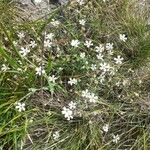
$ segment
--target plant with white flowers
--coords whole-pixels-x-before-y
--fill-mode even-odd
[[[15,108],[20,112],[25,111],[25,103],[18,102],[17,101],[16,106]]]
[[[35,68],[36,74],[37,75],[39,75],[40,76],[45,74],[46,73],[43,66],[40,66]]]
[[[85,25],[86,21],[84,19],[80,19],[82,20],[79,20],[79,24],[83,26]]]
[[[109,129],[109,124],[105,124],[102,128],[104,132],[106,132],[107,133]]]
[[[125,34],[120,34],[119,37],[121,41],[126,42],[127,38]]]
[[[68,84],[72,86],[72,85],[76,85],[77,83],[77,79],[73,78],[70,78],[68,82]]]
[[[113,135],[113,142],[115,143],[119,143],[117,142],[121,139],[120,138],[118,134],[117,135]]]
[[[79,40],[72,40],[71,42],[71,46],[76,47],[78,47],[80,43]]]
[[[71,109],[64,107],[63,108],[62,113],[67,120],[69,120],[73,119],[73,111]]]
[[[0,81],[0,94],[1,134],[6,136],[0,139],[0,143],[3,149],[8,146],[8,149],[77,149],[90,149],[137,149],[143,146],[141,141],[142,137],[141,130],[146,136],[145,142],[149,137],[148,135],[149,123],[149,105],[147,104],[148,96],[149,74],[147,75],[142,67],[138,69],[140,55],[148,55],[147,51],[149,46],[149,41],[148,26],[140,23],[140,17],[136,20],[136,13],[133,17],[126,13],[131,10],[133,2],[128,3],[126,0],[119,1],[111,0],[70,0],[67,5],[63,4],[55,9],[49,14],[47,9],[43,10],[46,16],[29,24],[19,22],[17,26],[17,18],[9,28],[9,24],[3,27],[3,21],[0,23],[2,34],[0,50],[0,72],[1,76]],[[45,5],[46,0],[32,0],[38,10]],[[1,18],[5,18],[9,23],[4,11]],[[26,103],[28,103],[28,111],[26,111]],[[144,70],[149,73],[149,68]],[[6,10],[6,14],[12,12]],[[61,3],[67,0],[58,1]],[[143,143],[148,147],[147,142]],[[16,127],[18,132],[16,137]],[[16,140],[11,140],[13,136]],[[18,114],[23,111],[22,115]],[[147,16],[142,17],[147,19]]]
[[[55,131],[53,134],[53,138],[55,141],[59,139],[60,136],[59,131]]]
[[[20,53],[24,58],[30,51],[30,49],[26,47],[27,48],[21,47],[20,52]]]

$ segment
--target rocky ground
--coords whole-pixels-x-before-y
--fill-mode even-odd
[[[60,5],[64,5],[65,4],[69,1],[67,0],[54,0],[50,2],[49,0],[44,0],[40,3],[34,3],[34,0],[15,0],[15,1],[18,5],[21,11],[24,18],[27,19],[32,20],[36,20],[42,18],[47,14],[49,14],[52,10]]]
[[[42,18],[47,14],[48,14],[55,8],[60,5],[62,5],[66,4],[69,0],[42,0],[42,2],[38,3],[34,3],[34,0],[13,0],[18,3],[19,7],[20,9],[21,7],[22,14],[25,19],[34,20]],[[136,14],[137,12],[140,16],[140,13],[144,12],[146,7],[148,12],[150,9],[150,1],[148,0],[136,0],[134,4],[135,4]]]

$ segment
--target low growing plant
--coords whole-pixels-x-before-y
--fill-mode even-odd
[[[42,20],[21,24],[14,24],[11,29],[1,22],[0,65],[1,63],[0,82],[0,143],[1,149],[15,149],[64,150],[106,150],[129,149],[148,150],[150,146],[150,117],[149,112],[150,108],[149,95],[149,51],[150,47],[149,38],[149,27],[147,23],[144,19],[132,15],[132,10],[127,9],[133,4],[127,0],[121,1],[103,1],[96,0],[90,1],[77,0],[69,2],[66,6],[62,6],[53,11],[47,20]]]

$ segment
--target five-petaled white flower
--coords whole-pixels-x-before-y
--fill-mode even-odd
[[[30,51],[26,46],[26,48],[22,47],[21,48],[19,52],[20,52],[20,53],[23,57],[27,55]]]
[[[62,113],[67,120],[73,119],[73,111],[68,108],[64,107],[63,108]]]
[[[51,24],[56,27],[61,23],[57,20],[53,19],[52,19]]]
[[[105,80],[105,78],[104,74],[103,74],[98,77],[98,78],[101,84],[102,82],[102,85]]]
[[[95,47],[96,52],[101,53],[104,51],[104,45],[102,44],[98,44],[100,45]]]
[[[52,33],[48,33],[50,34],[46,34],[45,39],[50,40],[52,41],[54,36],[54,34]]]
[[[81,53],[80,52],[80,56],[83,60],[85,57],[85,52]]]
[[[72,101],[71,101],[68,105],[71,110],[76,108],[76,103]]]
[[[68,85],[69,83],[72,87],[73,84],[77,84],[77,79],[73,78],[69,78],[71,79],[68,81]]]
[[[113,50],[113,43],[106,43],[106,50],[110,51]]]
[[[25,111],[25,103],[18,102],[16,105],[16,107],[15,107],[19,112],[24,111]]]
[[[93,71],[97,69],[97,68],[95,64],[92,64],[91,67],[92,72]]]
[[[57,76],[56,78],[53,74],[52,76],[49,76],[48,79],[49,81],[55,83],[56,79],[57,81]]]
[[[84,26],[86,21],[84,19],[80,19],[82,20],[79,20],[79,24],[83,26]]]
[[[114,58],[116,64],[122,64],[122,61],[125,59],[119,55],[118,54],[117,58]]]
[[[117,135],[119,134],[115,135],[113,135],[113,141],[114,143],[118,143],[118,142],[120,139],[121,138]]]
[[[54,140],[58,140],[60,136],[60,135],[58,131],[55,131],[53,134],[53,138]]]
[[[20,39],[24,38],[25,36],[24,32],[20,32],[17,34]]]
[[[30,41],[30,42],[29,46],[33,48],[35,48],[37,45],[35,41]]]
[[[82,97],[84,97],[90,101],[88,102],[95,103],[96,103],[98,99],[98,95],[97,97],[94,93],[90,93],[88,90],[87,88],[86,90],[82,91],[82,95],[81,93]]]
[[[52,42],[48,39],[44,41],[44,47],[46,47],[51,48],[52,44]]]
[[[100,52],[97,56],[96,54],[97,58],[97,59],[102,60],[103,60],[103,56]]]
[[[109,129],[109,126],[110,125],[106,124],[102,127],[103,131],[107,133]]]
[[[120,34],[119,37],[121,41],[125,42],[127,39],[126,35],[124,34]]]
[[[5,71],[4,72],[8,70],[10,68],[4,64],[2,64],[1,71]]]
[[[105,62],[100,64],[100,69],[104,72],[106,72],[110,70],[110,65],[107,63]]]
[[[45,71],[43,67],[41,66],[35,68],[36,74],[40,76],[46,73],[45,72]]]
[[[81,97],[89,98],[90,94],[88,89],[84,90],[83,90],[81,95],[83,96]]]
[[[93,93],[91,93],[89,97],[89,102],[94,103],[96,103],[98,99],[98,96],[94,96],[96,95]]]
[[[93,44],[91,40],[87,41],[87,39],[84,44],[87,48],[91,48],[89,47],[93,46]]]
[[[16,46],[17,46],[18,42],[17,41],[13,41],[13,45]]]
[[[80,44],[79,40],[72,40],[71,42],[71,46],[76,47],[78,47],[79,43]]]

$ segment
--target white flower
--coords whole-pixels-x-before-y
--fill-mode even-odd
[[[90,63],[87,61],[84,63],[87,65]]]
[[[48,35],[47,33],[45,38],[51,40],[52,42],[54,35],[53,33],[49,33]]]
[[[93,93],[91,93],[89,97],[89,102],[94,103],[96,103],[98,99],[98,96],[94,96],[96,95]]]
[[[89,102],[94,103],[96,103],[98,99],[98,96],[94,96],[96,95],[94,93],[90,93],[88,90],[87,88],[86,90],[82,91],[82,95],[81,93],[82,97],[88,98],[86,99],[89,99]]]
[[[105,63],[101,63],[100,65],[100,69],[105,72],[106,72],[110,70],[110,65],[104,62]]]
[[[82,97],[89,98],[90,94],[87,88],[86,90],[82,91],[82,95],[81,93]]]
[[[17,46],[18,42],[17,41],[13,41],[13,45],[16,46]]]
[[[60,135],[58,131],[55,131],[53,134],[53,138],[54,140],[58,140],[60,136]]]
[[[18,102],[16,105],[16,107],[15,107],[19,112],[24,111],[25,111],[25,103]]]
[[[103,83],[105,80],[105,76],[103,75],[99,76],[98,78],[101,84],[103,84]]]
[[[106,50],[110,51],[113,50],[113,43],[106,43]]]
[[[10,68],[4,64],[2,64],[1,71],[5,71],[4,72],[8,70]]]
[[[103,56],[100,52],[97,56],[97,59],[102,60],[103,60]]]
[[[57,78],[57,76],[56,78],[53,74],[52,76],[48,77],[48,80],[51,82],[55,83],[55,82]]]
[[[77,1],[79,5],[81,5],[85,4],[84,0],[75,0]]]
[[[34,48],[38,45],[34,42],[36,41],[30,41],[30,42],[29,46],[33,48]]]
[[[34,93],[38,90],[36,88],[30,88],[28,89],[29,91],[30,92]]]
[[[101,53],[104,51],[104,45],[102,44],[98,44],[100,45],[95,47],[96,51],[96,52]]]
[[[85,52],[81,53],[80,52],[80,56],[83,60],[85,57]]]
[[[76,103],[72,101],[68,104],[70,109],[75,109],[76,107]]]
[[[68,85],[69,83],[72,87],[73,84],[77,84],[77,79],[73,78],[74,79],[70,78],[69,82],[68,80]]]
[[[26,56],[30,51],[26,46],[26,48],[22,47],[21,48],[20,53],[22,56]]]
[[[119,37],[121,41],[125,42],[127,39],[126,35],[124,34],[120,34]]]
[[[123,58],[119,55],[118,55],[116,59],[115,57],[114,59],[116,64],[122,64],[122,61],[125,59]]]
[[[64,107],[63,108],[62,113],[67,120],[73,119],[73,111],[68,108]]]
[[[49,40],[45,40],[44,43],[44,47],[46,47],[51,48],[52,44],[52,42],[48,39]]]
[[[57,20],[53,19],[52,19],[51,24],[56,27],[61,23]]]
[[[79,43],[80,44],[79,40],[72,40],[71,42],[71,46],[76,47],[78,47]]]
[[[40,67],[36,67],[35,70],[37,75],[41,76],[41,75],[45,74],[45,71],[43,67],[41,65]]]
[[[79,20],[79,24],[83,26],[84,26],[86,21],[84,19],[80,19],[82,20]]]
[[[92,64],[91,67],[92,72],[93,71],[97,69],[95,64]]]
[[[93,46],[93,44],[91,40],[87,41],[86,40],[84,45],[88,48],[91,48],[89,47]]]
[[[103,131],[107,133],[109,129],[109,125],[107,124],[102,127]]]
[[[113,135],[113,142],[115,143],[119,142],[117,141],[121,139],[120,138],[118,135],[119,134],[115,135],[117,136]]]
[[[20,39],[24,38],[25,36],[26,35],[22,32],[20,32],[17,34]]]
[[[41,0],[34,0],[35,3],[41,3],[43,1]]]

